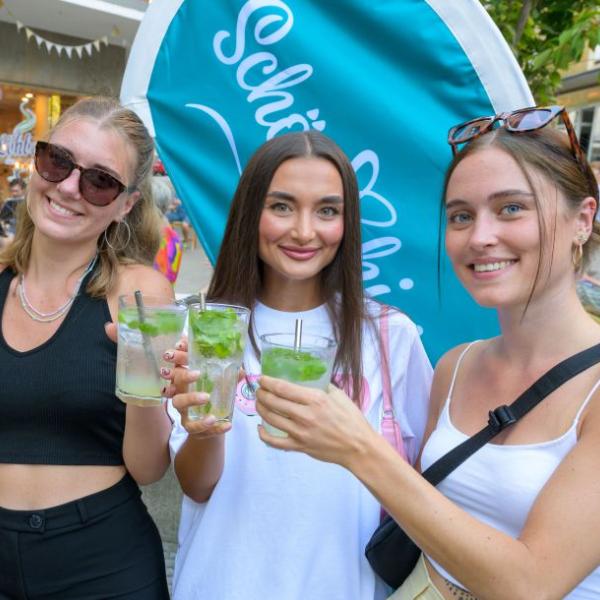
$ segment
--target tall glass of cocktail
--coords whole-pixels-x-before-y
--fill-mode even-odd
[[[242,362],[247,333],[250,312],[246,307],[215,303],[194,304],[189,307],[189,368],[200,372],[200,376],[196,383],[196,390],[208,393],[210,397],[206,404],[189,408],[188,417],[193,420],[198,419],[210,414],[215,416],[218,422],[232,420],[234,402],[239,372]]]
[[[337,348],[335,341],[331,338],[307,333],[303,333],[299,345],[296,334],[273,333],[260,336],[261,350],[261,368],[262,374],[313,388],[326,390],[330,381]],[[287,437],[286,433],[264,421],[263,426],[268,433],[280,437]]]
[[[173,347],[182,335],[187,311],[186,307],[178,305],[170,298],[131,295],[119,296],[116,394],[123,402],[143,406],[158,406],[164,402],[161,391],[165,383],[160,377],[160,368],[168,365],[161,360],[165,350]]]

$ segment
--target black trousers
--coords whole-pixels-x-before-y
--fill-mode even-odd
[[[141,499],[139,488],[130,476],[126,475],[119,483],[105,490],[72,502],[45,510],[17,511],[0,508],[0,600],[169,600],[161,541],[157,529]]]

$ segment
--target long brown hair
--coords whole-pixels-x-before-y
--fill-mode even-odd
[[[351,375],[353,383],[353,401],[359,405],[362,376],[362,324],[368,319],[362,283],[361,254],[361,239],[358,186],[354,170],[346,155],[331,139],[316,131],[280,135],[262,144],[250,159],[242,174],[231,204],[224,236],[208,291],[209,298],[223,300],[252,308],[258,298],[263,284],[261,262],[258,255],[259,242],[258,238],[259,224],[267,192],[275,172],[284,161],[296,158],[321,158],[331,163],[339,173],[343,184],[344,204],[344,234],[335,258],[321,273],[321,290],[330,315],[338,347],[334,370],[343,375]],[[260,353],[250,325],[250,337],[255,353]]]
[[[541,175],[549,182],[564,196],[569,211],[576,211],[584,199],[591,196],[596,200],[598,209],[599,194],[597,186],[591,187],[589,181],[594,181],[592,169],[588,163],[580,164],[574,156],[568,137],[551,126],[524,133],[512,133],[501,127],[468,143],[454,158],[446,173],[442,199],[442,212],[445,201],[449,180],[456,167],[467,157],[486,148],[497,148],[509,154],[519,166],[532,191],[537,211],[540,242],[537,269],[528,299],[528,305],[539,283],[544,265],[547,275],[550,273],[555,236],[555,225],[550,232],[549,225],[544,218],[543,203],[538,194],[531,176],[532,171]],[[592,234],[583,246],[583,255],[582,268],[588,263],[590,255],[600,246],[600,225],[594,217]],[[550,246],[553,250],[548,257],[547,250]]]
[[[134,112],[121,106],[116,99],[97,97],[82,99],[65,111],[50,134],[56,131],[66,124],[79,119],[93,120],[99,127],[110,129],[119,134],[134,151],[136,162],[133,166],[133,184],[140,193],[140,197],[122,223],[112,222],[98,240],[99,265],[85,290],[93,296],[106,296],[115,284],[119,265],[137,263],[151,265],[160,243],[160,215],[153,202],[150,187],[151,170],[154,159],[154,143],[144,124]],[[13,242],[0,252],[0,264],[8,266],[17,273],[25,272],[29,264],[32,242],[35,226],[28,212],[27,200],[20,205],[17,220],[17,228]]]

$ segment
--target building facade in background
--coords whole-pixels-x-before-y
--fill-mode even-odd
[[[600,161],[600,45],[593,50],[588,50],[581,61],[572,66],[563,79],[558,98],[558,103],[567,107],[582,145],[587,154],[588,160],[595,162]]]
[[[100,2],[81,0],[76,3],[58,0],[2,0],[0,4],[0,201],[7,196],[10,181],[15,177],[27,180],[33,167],[32,159],[36,141],[45,137],[62,112],[82,96],[107,95],[118,97],[129,49],[147,6],[146,0],[104,0]]]

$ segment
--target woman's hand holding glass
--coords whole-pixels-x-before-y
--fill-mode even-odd
[[[286,432],[290,436],[286,438],[269,435],[261,425],[258,434],[264,442],[275,448],[305,452],[314,458],[348,467],[354,458],[360,454],[370,438],[377,435],[365,419],[360,410],[342,390],[330,384],[326,392],[287,382],[280,379],[262,376],[257,394],[257,411],[266,422]]]
[[[200,438],[207,438],[227,432],[231,427],[231,423],[223,422],[216,422],[215,416],[209,414],[199,419],[188,419],[188,409],[193,406],[205,405],[209,399],[209,394],[202,392],[190,391],[190,385],[194,384],[200,376],[200,372],[188,370],[188,343],[186,338],[180,340],[174,349],[167,350],[162,357],[174,367],[161,371],[161,376],[168,382],[164,389],[164,395],[172,399],[173,406],[181,414],[181,421],[188,434]]]

